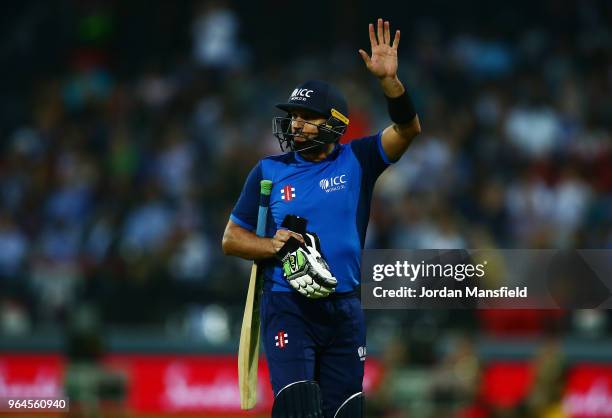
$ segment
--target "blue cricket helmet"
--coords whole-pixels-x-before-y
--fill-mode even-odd
[[[340,90],[325,81],[317,80],[309,80],[296,87],[292,92],[286,103],[277,104],[276,107],[288,113],[285,117],[274,117],[273,122],[273,133],[278,139],[281,150],[285,151],[287,148],[300,151],[311,150],[326,144],[337,142],[346,129],[349,123],[347,102]],[[296,110],[305,110],[328,119],[325,123],[317,125],[319,134],[315,137],[304,143],[297,149],[294,139],[297,133],[291,131],[291,113]]]

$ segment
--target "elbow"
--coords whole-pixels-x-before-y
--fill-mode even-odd
[[[414,117],[413,124],[413,137],[415,137],[420,134],[422,130],[421,129],[420,121],[419,120],[418,115]]]
[[[410,123],[402,125],[394,125],[394,128],[399,135],[406,141],[410,141],[421,133],[421,128],[418,116],[415,116],[413,120]]]
[[[224,234],[221,244],[222,250],[224,255],[233,255],[232,249],[231,238],[227,235],[229,234]]]

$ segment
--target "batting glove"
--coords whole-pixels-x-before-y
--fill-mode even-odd
[[[313,233],[307,232],[304,236],[304,244],[300,243],[296,238],[291,237],[279,251],[277,254],[281,261],[285,278],[292,287],[301,294],[309,298],[315,299],[329,296],[334,291],[337,284],[336,278],[332,275],[326,262],[320,252],[320,242],[317,235]]]

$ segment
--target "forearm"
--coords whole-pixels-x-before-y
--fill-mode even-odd
[[[388,99],[395,99],[394,110],[391,109],[391,102],[389,105],[390,116],[394,123],[392,126],[393,130],[403,138],[410,140],[420,132],[420,123],[408,94],[400,80],[396,76],[380,79],[382,89],[389,102],[394,101]],[[407,97],[399,97],[405,94]]]
[[[398,160],[404,153],[410,145],[415,137],[421,132],[420,122],[408,93],[397,77],[398,76],[396,76],[380,79],[382,89],[387,101],[389,116],[394,123],[383,131],[381,140],[383,148],[388,158],[394,161]]]
[[[222,242],[223,252],[227,255],[237,256],[249,260],[258,260],[273,257],[275,253],[271,238],[259,237],[255,233],[239,227],[232,227],[228,226],[225,231]]]

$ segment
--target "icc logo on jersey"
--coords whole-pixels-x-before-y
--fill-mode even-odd
[[[342,175],[321,179],[319,183],[320,188],[327,193],[339,190],[345,189],[347,181],[346,179],[347,175],[343,173]]]

